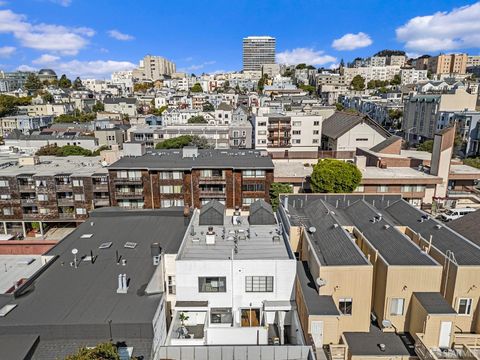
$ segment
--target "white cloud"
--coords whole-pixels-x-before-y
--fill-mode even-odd
[[[332,47],[338,50],[352,50],[360,48],[366,47],[372,44],[373,42],[368,34],[361,32],[355,34],[351,33],[347,33],[340,38],[336,39],[332,42]]]
[[[3,46],[5,47],[0,47],[0,57],[8,57],[12,55],[16,50],[16,48],[11,46]]]
[[[54,63],[60,59],[60,57],[48,54],[43,54],[38,58],[32,61],[32,63],[42,65],[50,64]]]
[[[117,40],[123,41],[127,41],[135,39],[134,38],[134,36],[123,33],[117,30],[113,29],[114,30],[110,30],[107,32],[109,36]]]
[[[26,16],[12,12],[11,10],[0,10],[0,33],[10,33],[25,47],[39,50],[56,51],[69,55],[74,55],[88,44],[88,37],[92,37],[95,33],[93,29],[85,27],[78,27],[74,28],[50,24],[32,24],[28,22]]]
[[[70,6],[72,2],[72,0],[48,0],[51,2],[55,4],[56,4],[66,7]]]
[[[276,57],[278,63],[282,64],[293,65],[297,64],[304,63],[308,65],[323,65],[329,63],[335,62],[336,58],[332,56],[324,54],[324,52],[315,50],[312,48],[296,48],[292,50],[288,50],[278,53]]]
[[[412,52],[406,52],[406,54],[407,58],[414,59],[415,59],[421,56],[421,54],[420,53]]]
[[[130,70],[136,67],[136,65],[130,62],[126,61],[104,60],[83,61],[73,60],[72,61],[57,63],[54,68],[59,70],[60,73],[65,73],[73,78],[77,76],[85,78],[89,77],[92,78],[102,78],[109,77],[111,73],[117,71]]]
[[[431,52],[480,47],[480,2],[471,5],[453,9],[449,12],[437,12],[432,15],[414,17],[405,24],[395,30],[398,41],[405,43],[405,48],[418,52]]]
[[[19,66],[18,66],[16,70],[21,71],[37,71],[37,69],[28,65],[21,65]]]
[[[216,61],[208,61],[198,64],[194,64],[184,68],[179,69],[179,71],[183,72],[187,72],[196,71],[205,68],[205,66],[212,65],[216,63]]]

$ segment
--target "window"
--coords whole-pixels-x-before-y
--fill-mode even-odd
[[[161,206],[162,208],[176,206],[184,206],[184,200],[182,199],[162,199],[161,202]]]
[[[173,179],[175,180],[182,179],[182,175],[183,173],[179,171],[173,171],[171,172],[160,172],[160,179],[163,180],[168,180]]]
[[[393,315],[398,316],[403,315],[404,309],[404,304],[405,300],[402,298],[393,298],[392,300],[391,298],[390,309],[390,315]]]
[[[38,194],[37,197],[38,201],[48,201],[48,195],[44,194]]]
[[[7,215],[13,215],[13,209],[11,208],[3,208],[3,215],[9,216]]]
[[[232,309],[230,308],[211,308],[210,313],[210,319],[212,324],[232,324],[233,322]]]
[[[0,180],[0,187],[8,187],[9,185],[8,181],[6,180]]]
[[[414,187],[410,185],[403,185],[401,188],[401,192],[412,192],[412,190]]]
[[[470,298],[461,298],[460,300],[459,298],[458,309],[458,314],[461,315],[470,315],[471,313],[472,303],[472,299]]]
[[[258,122],[258,126],[265,126],[268,124],[264,121],[260,122]]]
[[[364,185],[360,185],[353,191],[356,192],[364,192]]]
[[[1,194],[0,197],[1,200],[9,200],[11,199],[11,195],[9,194]]]
[[[341,298],[339,301],[339,308],[340,312],[344,315],[352,315],[352,299],[350,298]]]
[[[172,295],[175,295],[176,293],[176,281],[175,276],[168,276],[168,293]]]
[[[292,133],[294,135],[301,135],[301,130],[293,130]]]
[[[273,276],[248,276],[244,279],[246,280],[245,287],[245,291],[248,292],[273,292]]]
[[[203,293],[216,292],[226,292],[226,277],[199,277],[198,280],[199,288],[199,292]]]
[[[215,177],[224,178],[224,172],[223,170],[213,169],[203,169],[205,170],[200,170],[200,177],[204,178],[208,178]]]
[[[263,170],[243,170],[242,173],[243,177],[255,178],[256,177],[265,177],[265,171]]]
[[[313,130],[313,135],[319,135],[319,130]]]
[[[318,121],[314,121],[313,124],[315,126],[319,126],[320,124],[320,122]]]
[[[73,186],[78,187],[82,187],[83,185],[83,180],[81,180],[75,179],[77,180],[73,180]]]
[[[74,200],[77,201],[85,201],[85,195],[83,194],[74,194]]]
[[[182,193],[182,185],[163,185],[161,186],[160,187],[160,192],[164,194],[174,194]]]
[[[47,215],[50,214],[50,209],[46,208],[39,208],[39,214],[43,215]]]
[[[300,144],[301,142],[301,140],[299,139],[293,139],[292,142],[294,144]]]
[[[384,193],[389,191],[389,190],[388,186],[384,185],[379,185],[377,188],[377,192]]]
[[[301,121],[293,121],[293,126],[296,127],[301,126],[302,125]]]
[[[319,143],[319,139],[312,139],[312,143],[317,144]]]
[[[254,202],[260,199],[264,199],[262,198],[245,198],[245,196],[242,200],[242,205],[245,206],[249,206]]]
[[[44,187],[48,184],[46,184],[46,180],[36,180],[35,183],[37,187]]]
[[[79,215],[86,215],[87,212],[85,208],[76,208],[76,214]]]
[[[247,183],[242,185],[242,191],[262,191],[262,193],[265,189],[264,184],[262,183],[253,183],[251,184]]]
[[[356,141],[361,142],[368,141],[368,138],[356,138]]]
[[[258,135],[266,135],[266,130],[259,130],[258,133]]]
[[[117,174],[117,178],[119,178],[123,179],[128,177],[128,175],[127,171],[118,171]]]

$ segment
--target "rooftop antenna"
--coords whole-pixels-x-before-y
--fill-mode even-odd
[[[78,249],[74,248],[71,251],[74,256],[74,266],[76,270],[77,267],[77,259]]]

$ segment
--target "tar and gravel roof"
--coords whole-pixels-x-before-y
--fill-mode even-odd
[[[110,166],[109,169],[119,170],[124,169],[174,170],[189,170],[197,168],[207,169],[216,168],[249,169],[273,169],[274,167],[272,160],[265,152],[254,150],[216,150],[199,149],[197,157],[183,157],[182,150],[169,150],[153,151],[142,156],[136,157],[124,157],[119,160]]]

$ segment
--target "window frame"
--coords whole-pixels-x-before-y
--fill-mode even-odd
[[[472,311],[473,299],[471,298],[460,298],[458,299],[457,312],[459,316],[468,316],[472,315]],[[461,302],[465,300],[466,301],[465,308],[465,312],[460,312]]]
[[[405,299],[403,298],[391,298],[390,303],[389,310],[390,316],[402,316],[404,315],[405,307]],[[399,309],[398,305],[401,300],[401,312],[399,313],[396,311]],[[395,309],[393,309],[394,305],[395,302]]]
[[[346,316],[352,316],[353,312],[353,298],[340,298],[339,300],[338,307],[341,314],[341,315]],[[350,303],[350,305],[349,306],[346,304]],[[349,312],[348,314],[348,310],[349,308]],[[342,305],[343,302],[343,307]]]
[[[245,276],[245,293],[269,293],[274,292],[274,277],[267,275],[265,276]]]
[[[226,277],[218,276],[199,276],[198,279],[198,292],[201,293],[226,293],[227,289],[226,284]],[[210,285],[210,290],[206,287],[207,283],[207,280],[209,280],[211,284],[212,281],[217,281],[218,285],[213,287],[214,286]],[[223,280],[223,287],[219,285]],[[202,284],[202,279],[204,279],[203,283],[203,287]],[[218,290],[213,290],[213,289],[217,289]]]

